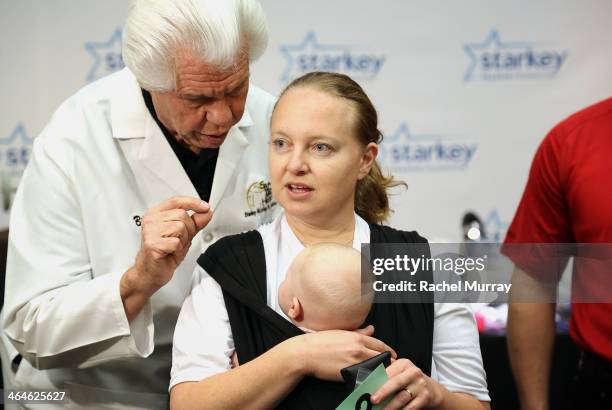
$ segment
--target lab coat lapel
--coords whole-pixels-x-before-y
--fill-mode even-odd
[[[198,197],[197,193],[177,157],[145,105],[140,87],[132,73],[126,68],[116,75],[121,76],[121,83],[112,95],[110,109],[113,138],[117,139],[121,148],[133,171],[137,182],[148,205],[156,204],[172,196],[179,195],[186,195]],[[148,178],[151,173],[158,178]]]
[[[245,150],[249,143],[247,138],[241,130],[240,127],[242,120],[230,130],[226,139],[220,149],[218,157],[211,191],[210,202],[211,206],[214,210],[221,200],[226,189],[229,184],[234,173],[237,165],[240,161]],[[249,114],[245,111],[245,117]]]
[[[245,150],[249,146],[249,141],[246,135],[246,130],[253,125],[253,121],[248,109],[247,103],[242,118],[235,126],[231,128],[226,139],[220,148],[214,175],[213,184],[211,189],[210,204],[214,211],[221,200],[236,171],[237,166],[240,162]]]
[[[145,128],[145,137],[143,141],[138,155],[139,161],[143,167],[147,169],[158,177],[165,185],[171,195],[189,195],[197,198],[198,194],[164,135],[151,116],[147,116]]]

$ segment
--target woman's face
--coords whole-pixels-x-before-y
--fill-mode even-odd
[[[333,96],[308,86],[299,86],[286,92],[279,101],[272,117],[269,153],[269,165],[273,195],[283,208],[288,216],[299,218],[308,223],[330,223],[335,216],[354,212],[354,195],[357,181],[367,175],[377,154],[377,146],[373,142],[366,147],[359,143],[354,133],[355,110],[347,100]]]

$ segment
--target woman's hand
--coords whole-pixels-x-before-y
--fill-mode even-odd
[[[405,409],[419,409],[427,407],[434,407],[438,405],[442,398],[442,394],[438,389],[436,384],[408,359],[399,359],[392,363],[386,370],[389,377],[389,380],[379,388],[371,398],[372,404],[377,404],[389,397],[395,395],[395,397],[385,406],[383,410]]]
[[[324,380],[337,381],[342,381],[340,372],[342,368],[356,364],[386,351],[391,351],[393,358],[397,357],[394,350],[381,341],[372,337],[374,330],[373,325],[357,331],[334,330],[314,332],[293,338],[296,344],[297,354],[303,361],[303,368],[305,373]]]

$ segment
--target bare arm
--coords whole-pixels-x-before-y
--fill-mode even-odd
[[[221,373],[198,382],[191,382],[181,383],[173,387],[171,391],[171,409],[202,409],[271,408],[286,396],[302,378],[304,374],[303,363],[291,355],[291,343],[281,343],[261,356],[245,364],[226,372]]]
[[[490,410],[491,407],[489,402],[479,401],[471,395],[464,393],[450,392],[440,385],[439,385],[444,391],[441,396],[441,400],[437,407],[431,407],[438,410],[467,409],[477,409]]]
[[[555,303],[520,303],[510,303],[508,315],[508,349],[512,368],[518,391],[522,409],[548,409],[548,391],[551,360],[554,348],[555,328],[554,316],[555,312]],[[521,299],[526,298],[524,292],[530,292],[526,300],[537,301],[549,301],[553,297],[551,287],[538,281],[517,268],[513,276],[513,293],[521,291]]]
[[[365,329],[355,332],[334,330],[306,334],[288,339],[257,358],[234,369],[213,376],[198,382],[184,382],[172,387],[171,394],[171,409],[201,409],[270,408],[278,404],[295,386],[304,376],[309,375],[325,380],[341,381],[340,369],[367,359],[386,351],[391,351],[395,358],[395,352],[389,346],[371,336],[375,329],[370,326]]]
[[[490,410],[490,403],[488,402],[478,400],[474,397],[466,393],[452,392],[449,391],[435,380],[430,380],[434,385],[434,391],[436,391],[431,409],[442,410],[465,409],[479,409]]]

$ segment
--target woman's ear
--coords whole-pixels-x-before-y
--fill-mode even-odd
[[[366,146],[361,158],[358,179],[362,179],[367,176],[375,161],[378,153],[378,146],[375,142],[371,142]]]
[[[304,314],[303,309],[300,302],[298,298],[294,296],[292,299],[291,305],[287,313],[290,319],[294,320],[295,322],[299,322],[303,321],[304,317]]]

